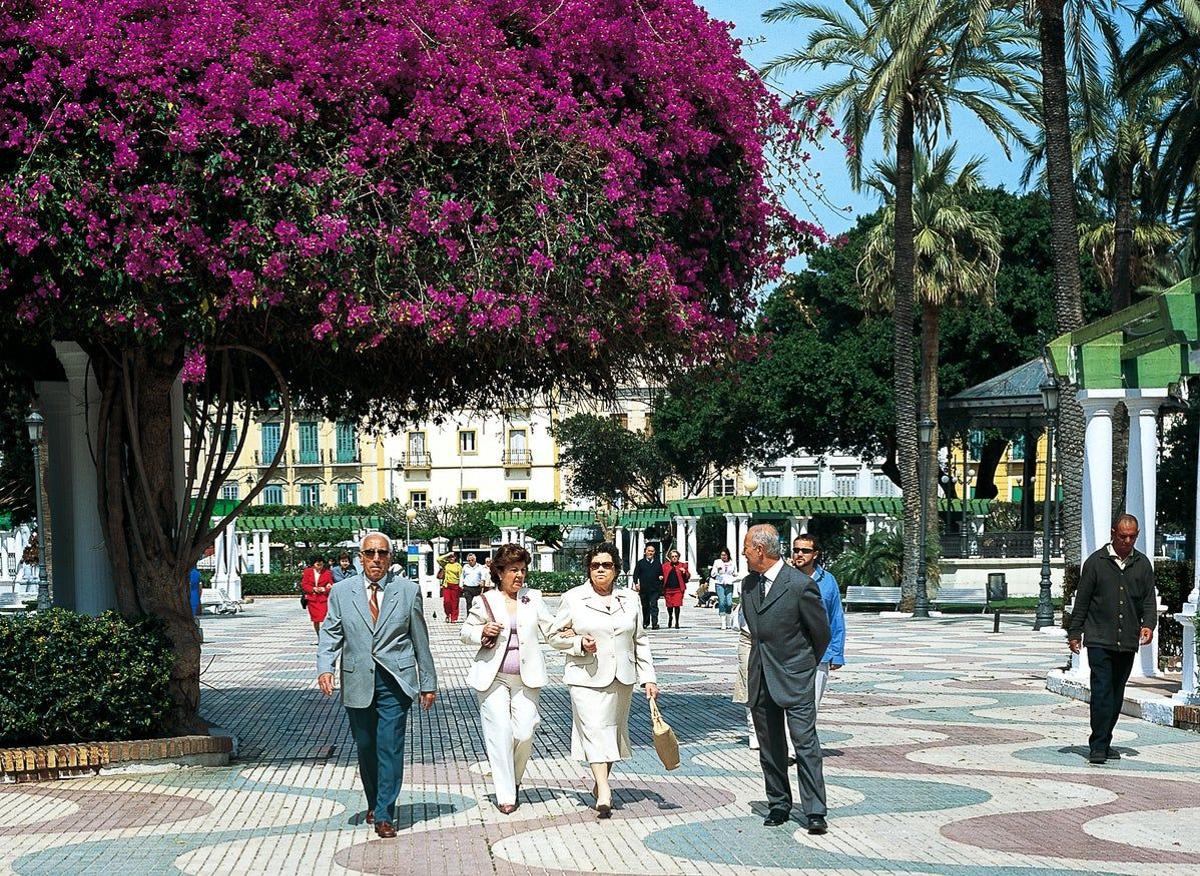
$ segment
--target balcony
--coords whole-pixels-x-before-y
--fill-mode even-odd
[[[264,468],[270,466],[278,450],[267,451],[255,450],[253,456],[255,466]],[[280,467],[286,466],[287,462],[287,457],[285,453],[280,460]]]
[[[510,449],[502,452],[502,463],[505,468],[530,468],[532,465],[532,454],[530,450],[524,449]]]
[[[398,467],[407,471],[412,470],[426,470],[431,469],[432,465],[431,455],[427,452],[421,451],[409,451],[401,454],[399,461]]]
[[[324,449],[314,450],[293,450],[291,453],[291,465],[298,467],[319,467],[324,465],[326,461],[326,455]]]
[[[357,446],[351,447],[340,447],[335,450],[331,462],[334,466],[349,465],[360,465],[362,462],[362,456],[361,449]]]

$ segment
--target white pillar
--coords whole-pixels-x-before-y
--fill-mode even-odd
[[[1097,397],[1086,391],[1079,391],[1078,396],[1086,418],[1082,507],[1082,557],[1085,559],[1107,542],[1111,527],[1112,509],[1112,410],[1115,398],[1108,394]]]
[[[672,549],[679,551],[682,556],[686,552],[687,532],[687,518],[683,516],[677,516],[674,520],[674,525],[675,535]],[[686,557],[680,557],[686,561]]]
[[[554,569],[553,559],[554,553],[554,548],[548,545],[542,545],[537,548],[538,566],[539,571],[546,572],[552,572]]]
[[[738,549],[736,554],[739,574],[745,576],[749,571],[746,560],[741,548],[747,533],[750,526],[751,515],[748,513],[736,513],[738,534],[737,539],[737,545]]]
[[[737,523],[736,516],[731,513],[725,513],[724,515],[726,522],[726,547],[729,552],[730,558],[736,561],[738,556],[740,547],[737,536]]]
[[[1139,519],[1139,535],[1136,546],[1153,563],[1156,533],[1157,465],[1157,413],[1163,397],[1126,398],[1130,419],[1126,496],[1126,511]],[[1151,643],[1141,646],[1131,674],[1135,677],[1158,677],[1158,630],[1156,625]]]
[[[687,518],[688,524],[687,531],[687,560],[691,565],[694,580],[698,582],[699,568],[701,560],[698,554],[698,530],[699,516],[691,516]]]
[[[790,496],[795,496],[797,491],[793,458],[788,457],[783,460],[785,468],[783,478],[783,495]]]
[[[1183,630],[1181,689],[1175,696],[1175,701],[1190,705],[1200,705],[1200,662],[1197,658],[1196,626],[1198,609],[1200,605],[1200,563],[1195,563],[1193,584],[1189,598],[1181,613],[1175,615],[1176,620],[1181,623]],[[1195,503],[1196,515],[1195,543],[1200,545],[1200,490],[1197,490]],[[1200,475],[1200,457],[1198,457],[1197,471]]]
[[[790,540],[789,544],[802,535],[807,534],[810,517],[802,515],[791,516],[789,521],[790,527]]]
[[[822,460],[819,467],[818,476],[818,495],[822,497],[835,497],[837,494],[835,477],[832,469],[825,460]]]
[[[215,545],[215,567],[212,581],[213,589],[223,594],[223,598],[233,601],[240,601],[242,596],[241,589],[241,579],[238,568],[239,552],[239,541],[235,521],[230,522],[218,536]],[[211,597],[219,601],[222,597],[215,593]]]
[[[628,554],[624,542],[624,528],[620,525],[614,526],[614,535],[613,539],[624,562],[622,566],[628,562]],[[624,568],[618,568],[619,578],[624,572]]]
[[[263,574],[270,574],[271,568],[270,545],[270,531],[265,529],[258,532],[260,543],[259,547],[260,563],[260,572]]]
[[[46,533],[39,534],[44,549],[49,534],[50,561],[48,569],[55,605],[94,615],[117,606],[116,589],[99,515],[97,473],[92,457],[99,406],[99,391],[93,373],[88,370],[88,355],[74,342],[53,342],[55,353],[63,368],[67,381],[37,382],[35,387],[45,424],[45,481],[43,485],[50,514]],[[118,497],[120,485],[112,485]]]
[[[857,495],[861,497],[869,497],[873,495],[873,469],[865,462],[863,461],[857,474]]]

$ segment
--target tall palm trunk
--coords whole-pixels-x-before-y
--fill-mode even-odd
[[[912,104],[906,100],[899,121],[896,140],[897,160],[894,239],[895,243],[893,329],[894,399],[896,414],[896,440],[903,498],[904,564],[902,586],[902,609],[910,609],[914,600],[919,545],[920,501],[918,473],[917,404],[914,370],[914,280],[915,272],[913,198],[914,116]]]
[[[1042,100],[1046,147],[1046,165],[1051,217],[1051,245],[1054,272],[1056,331],[1061,334],[1079,329],[1083,324],[1078,233],[1069,122],[1065,55],[1064,0],[1039,0],[1039,34],[1041,43],[1043,96]],[[1063,387],[1057,435],[1064,496],[1061,511],[1068,589],[1072,589],[1081,560],[1084,418],[1082,409],[1071,387]]]
[[[1113,282],[1111,293],[1111,309],[1114,313],[1131,305],[1132,292],[1132,258],[1134,237],[1133,232],[1133,164],[1130,158],[1120,159],[1114,194],[1114,227]]]
[[[923,463],[925,484],[927,533],[930,541],[935,543],[940,535],[938,478],[940,473],[938,461],[939,443],[938,417],[937,404],[939,393],[940,328],[939,323],[940,307],[925,300],[922,304],[921,337],[921,361],[920,416],[929,418],[934,424],[933,437]]]

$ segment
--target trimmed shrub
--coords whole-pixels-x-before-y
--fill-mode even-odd
[[[527,583],[529,587],[541,590],[544,594],[561,594],[584,582],[584,576],[582,572],[547,572],[530,570],[527,575]]]
[[[154,738],[165,734],[173,703],[169,688],[170,671],[175,655],[160,622],[152,618],[129,620],[112,611],[93,617],[58,608],[43,612],[0,619],[0,746],[6,746]]]
[[[241,576],[242,590],[243,596],[298,595],[301,573],[297,572],[259,574],[246,574]]]
[[[1161,559],[1156,559],[1154,563],[1155,581],[1159,601],[1173,612],[1181,611],[1183,603],[1187,601],[1193,585],[1193,565],[1191,561],[1180,561]]]

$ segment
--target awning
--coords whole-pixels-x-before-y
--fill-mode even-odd
[[[900,515],[903,509],[902,498],[898,497],[734,497],[680,500],[669,503],[668,510],[675,516],[698,516],[706,514],[744,513],[759,516],[785,516],[808,517],[820,516],[861,517],[869,514]],[[987,514],[990,502],[985,499],[973,499],[966,502],[973,515]],[[962,512],[963,500],[941,498],[938,507],[943,511]]]
[[[534,510],[515,513],[507,511],[489,513],[488,517],[497,527],[504,528],[512,527],[527,530],[535,527],[552,526],[564,527],[583,526],[595,526],[607,521],[604,515],[594,511],[580,510]]]
[[[239,516],[236,520],[236,528],[240,531],[267,530],[273,531],[286,530],[348,530],[354,532],[365,530],[379,529],[381,525],[381,518],[373,516],[330,515],[259,516]]]

